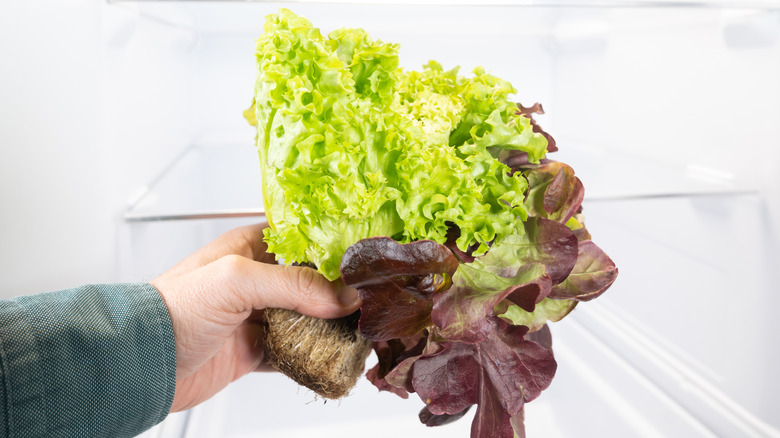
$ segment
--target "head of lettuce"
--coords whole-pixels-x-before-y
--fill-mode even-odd
[[[265,237],[270,250],[286,262],[310,263],[331,281],[340,276],[340,262],[347,248],[365,237],[387,236],[401,243],[427,239],[443,244],[456,233],[455,246],[476,256],[511,235],[523,235],[528,212],[524,204],[529,184],[521,172],[515,172],[496,158],[508,150],[523,153],[532,164],[544,157],[548,141],[507,97],[516,91],[510,84],[477,68],[468,76],[459,75],[457,68],[446,71],[433,60],[419,72],[399,69],[398,45],[374,40],[362,29],[341,29],[324,36],[308,20],[286,10],[269,16],[256,46],[257,74],[254,104],[244,115],[257,129],[256,141],[262,167],[263,197],[269,225]]]

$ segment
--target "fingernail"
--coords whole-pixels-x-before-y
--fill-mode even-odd
[[[359,300],[359,295],[357,289],[348,286],[344,286],[341,290],[338,296],[338,299],[341,305],[348,308],[356,307]]]

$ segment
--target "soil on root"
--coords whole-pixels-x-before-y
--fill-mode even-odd
[[[265,355],[268,362],[281,372],[324,398],[337,399],[346,396],[362,375],[366,360],[371,350],[371,342],[360,335],[357,329],[357,313],[341,319],[328,320],[309,317],[290,310],[280,309],[265,309]]]

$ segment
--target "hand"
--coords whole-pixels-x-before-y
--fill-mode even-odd
[[[151,282],[161,294],[169,310],[175,337],[177,366],[175,394],[171,412],[188,409],[208,399],[233,381],[250,372],[267,368],[263,361],[263,340],[262,309],[269,307],[290,309],[309,316],[324,318],[335,318],[348,315],[360,307],[357,291],[340,283],[330,283],[312,268],[277,265],[262,239],[262,231],[267,225],[259,224],[235,229],[226,233],[191,255]]]

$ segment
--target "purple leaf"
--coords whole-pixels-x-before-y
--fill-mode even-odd
[[[525,241],[526,250],[522,254],[522,260],[517,261],[524,263],[538,262],[544,264],[553,285],[560,283],[569,275],[577,260],[577,239],[569,228],[562,224],[554,221],[542,218],[529,218],[525,225],[526,232]]]
[[[578,249],[578,259],[573,269],[567,278],[560,284],[553,286],[550,298],[561,299],[570,299],[578,301],[588,301],[599,296],[608,289],[615,280],[618,274],[618,269],[612,260],[591,240],[579,242]]]
[[[371,340],[378,341],[396,338],[413,336],[431,324],[430,315],[432,307],[432,301],[418,298],[408,293],[390,281],[383,284],[376,284],[369,287],[359,288],[359,295],[362,300],[361,315],[358,326],[362,335]]]
[[[548,275],[544,275],[537,281],[524,284],[513,290],[506,298],[511,302],[519,306],[527,311],[532,312],[537,304],[543,300],[551,292],[551,281]]]
[[[548,324],[546,324],[538,330],[530,332],[526,334],[526,339],[537,343],[549,350],[552,350],[552,335]]]
[[[530,215],[547,218],[558,222],[565,223],[579,210],[584,196],[584,188],[581,181],[575,176],[574,171],[571,167],[563,163],[552,161],[540,165],[524,172],[529,184],[529,191],[526,206]]]
[[[505,298],[529,308],[531,312],[535,304],[543,299],[551,291],[551,281],[545,270],[544,265],[537,263],[522,265],[512,277],[504,277],[489,271],[480,260],[470,264],[462,264],[454,276],[453,285],[450,289],[434,296],[434,304],[431,316],[432,322],[441,329],[438,334],[450,340],[474,343],[483,340],[493,328],[488,319],[493,313],[493,308]],[[501,247],[495,247],[494,251],[501,251]]]
[[[431,320],[440,330],[440,335],[451,340],[473,343],[483,340],[492,328],[487,319],[493,312],[494,307],[506,298],[530,313],[550,293],[552,285],[563,281],[569,274],[577,259],[577,238],[565,225],[543,218],[529,218],[525,225],[526,233],[506,238],[493,246],[489,252],[470,263],[462,264],[453,277],[453,287],[434,296]]]
[[[447,240],[445,244],[452,252],[461,263],[472,263],[476,258],[472,255],[474,251],[479,245],[475,244],[467,251],[460,250],[457,245],[457,240],[461,235],[460,229],[456,226],[451,226],[448,230],[446,236]]]
[[[479,395],[478,407],[473,420],[470,434],[472,438],[491,437],[514,437],[514,429],[511,423],[512,415],[508,414],[497,394],[490,387],[480,390]],[[522,411],[523,407],[521,403],[519,410]]]
[[[401,244],[388,237],[376,237],[361,240],[347,248],[342,259],[341,268],[342,277],[347,284],[358,289],[391,282],[411,294],[422,299],[429,299],[433,293],[449,286],[448,280],[458,267],[458,261],[446,247],[430,240],[421,240],[406,244]]]
[[[478,409],[472,424],[472,438],[512,438],[513,430],[510,419],[521,411],[525,402],[533,400],[550,384],[557,366],[551,351],[536,343],[524,339],[527,327],[509,325],[497,318],[491,318],[494,330],[482,341],[475,344],[456,342],[442,342],[439,350],[432,354],[425,354],[414,362],[412,369],[412,385],[433,415],[456,414],[477,403]]]
[[[515,438],[526,438],[525,428],[524,424],[525,416],[524,407],[519,413],[515,415],[511,418],[510,422],[514,430]]]
[[[378,363],[367,372],[366,376],[379,390],[392,392],[405,399],[408,398],[408,392],[412,391],[411,384],[406,381],[406,374],[414,361],[409,359],[419,357],[423,352],[427,338],[427,333],[422,333],[414,337],[402,339],[393,339],[386,341],[374,342],[373,347],[377,355]],[[405,361],[409,365],[399,365]],[[389,375],[390,381],[387,380]]]
[[[420,421],[427,426],[432,427],[439,426],[451,423],[461,418],[469,411],[470,407],[468,407],[461,412],[456,414],[442,414],[438,415],[431,413],[426,406],[420,411],[419,416]]]
[[[403,341],[399,339],[390,339],[392,340],[374,342],[373,347],[378,359],[377,364],[366,373],[366,377],[381,391],[387,391],[392,392],[405,399],[409,397],[407,391],[389,384],[385,379],[386,375],[397,365],[398,359],[407,348]]]
[[[400,244],[387,237],[377,237],[361,240],[349,247],[342,258],[341,271],[345,283],[358,289],[362,302],[359,330],[366,338],[376,341],[412,337],[430,325],[431,299],[434,293],[448,288],[451,283],[451,278],[459,263],[447,247],[428,240],[417,241],[407,244]]]
[[[408,399],[409,395],[408,391],[390,384],[385,378],[378,378],[378,370],[377,365],[369,370],[366,374],[366,378],[380,391],[385,391],[393,393],[404,399]]]
[[[436,342],[426,342],[428,338],[423,338],[414,350],[403,356],[403,358],[399,358],[399,363],[386,377],[386,381],[397,388],[401,388],[411,393],[415,392],[412,383],[413,374],[412,373],[414,362],[424,355],[429,355],[437,353],[443,348],[442,345]],[[421,347],[422,351],[418,351]],[[429,333],[428,337],[432,336]]]

